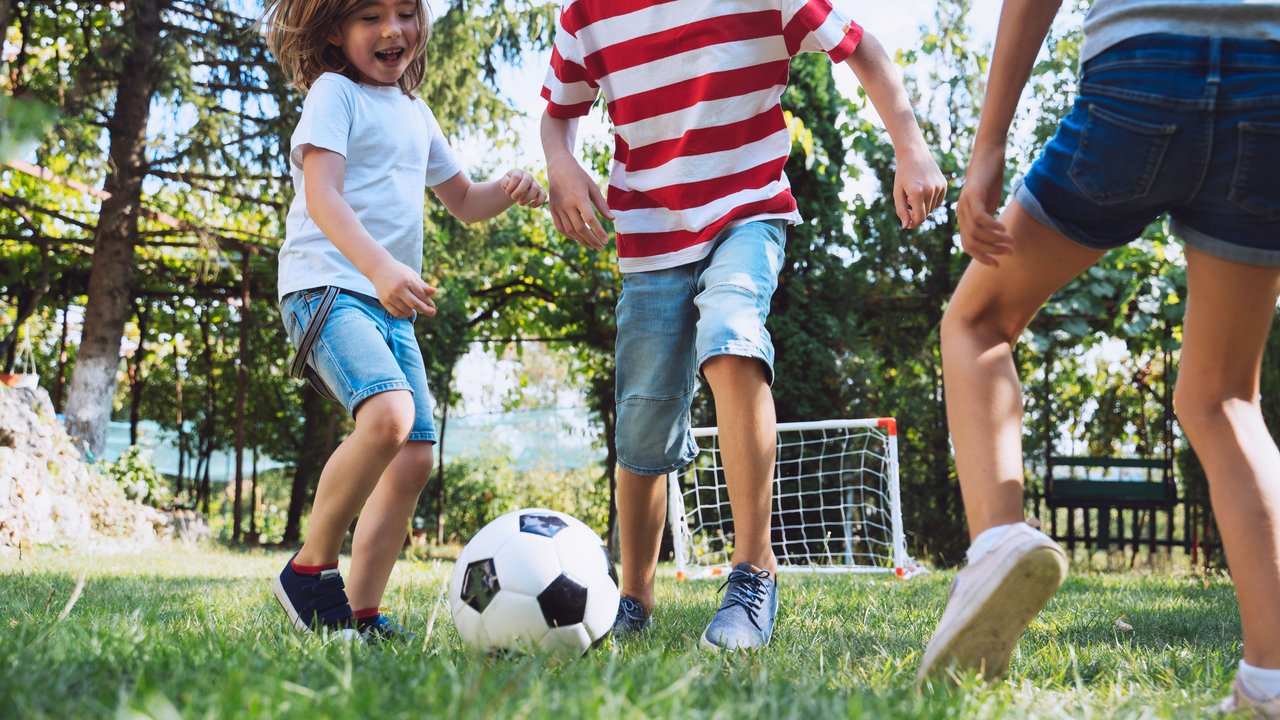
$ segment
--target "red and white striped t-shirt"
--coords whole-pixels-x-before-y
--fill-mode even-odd
[[[854,51],[863,29],[835,11],[829,0],[563,0],[550,67],[542,90],[550,116],[565,119],[586,115],[602,89],[615,130],[615,154],[608,190],[608,204],[614,214],[621,271],[626,272],[657,270],[700,260],[711,251],[711,240],[728,225],[774,217],[799,222],[797,207],[783,170],[792,143],[779,100],[788,80],[789,58],[803,51],[824,51],[839,63]]]

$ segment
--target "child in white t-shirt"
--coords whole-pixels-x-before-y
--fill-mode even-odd
[[[430,186],[447,210],[464,223],[489,219],[516,203],[537,208],[545,202],[546,194],[530,174],[515,168],[496,181],[473,184],[457,164],[429,107],[413,94],[425,73],[425,50],[429,29],[422,0],[273,0],[262,17],[268,43],[292,84],[308,93],[292,140],[290,162],[296,193],[287,218],[285,243],[280,253],[279,293],[284,324],[299,353],[298,364],[320,391],[342,403],[355,417],[355,429],[330,457],[321,474],[304,544],[273,582],[273,591],[295,626],[302,630],[358,631],[371,640],[402,635],[404,630],[377,610],[405,537],[411,514],[431,472],[436,436],[424,363],[411,326],[417,315],[434,316],[434,288],[422,279],[424,188]],[[358,513],[347,586],[338,573],[337,562],[344,535]]]

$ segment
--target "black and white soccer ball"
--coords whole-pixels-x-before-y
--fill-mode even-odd
[[[612,627],[619,603],[619,588],[611,559],[600,537],[580,521],[564,513],[538,508],[513,511],[490,522],[473,537],[458,557],[451,580],[449,595],[452,618],[463,641],[482,651],[540,651],[577,657],[605,638]]]

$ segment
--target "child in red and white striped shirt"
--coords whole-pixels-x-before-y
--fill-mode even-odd
[[[653,607],[653,583],[664,516],[664,476],[691,461],[697,451],[689,432],[689,408],[699,370],[712,387],[735,526],[733,556],[724,602],[701,638],[712,649],[761,648],[770,638],[777,606],[776,561],[770,543],[770,513],[776,425],[772,395],[773,351],[765,321],[784,255],[786,225],[801,221],[783,169],[792,143],[779,100],[788,80],[789,59],[800,52],[821,51],[851,67],[886,126],[898,158],[894,200],[904,228],[915,227],[945,199],[946,184],[921,136],[904,88],[880,43],[823,0],[564,0],[543,95],[548,100],[541,136],[547,158],[552,212],[557,229],[586,246],[600,250],[608,240],[596,211],[614,221],[624,288],[617,310],[617,445],[620,470],[618,501],[622,538],[623,598],[614,630],[620,634],[645,628]],[[571,154],[578,122],[603,90],[616,141],[607,200]]]

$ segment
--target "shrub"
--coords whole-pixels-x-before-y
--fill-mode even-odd
[[[154,507],[161,507],[170,500],[171,491],[162,474],[155,469],[149,449],[138,445],[132,445],[125,450],[115,462],[102,464],[103,471],[122,487],[127,497],[138,502],[144,502]]]
[[[544,470],[516,471],[505,457],[484,456],[449,461],[445,468],[444,528],[446,541],[465,542],[487,523],[507,512],[526,507],[543,507],[573,515],[603,535],[607,521],[608,494],[597,467],[591,466],[564,471]],[[433,528],[436,520],[435,493],[437,478],[433,478],[419,505],[415,527]]]

